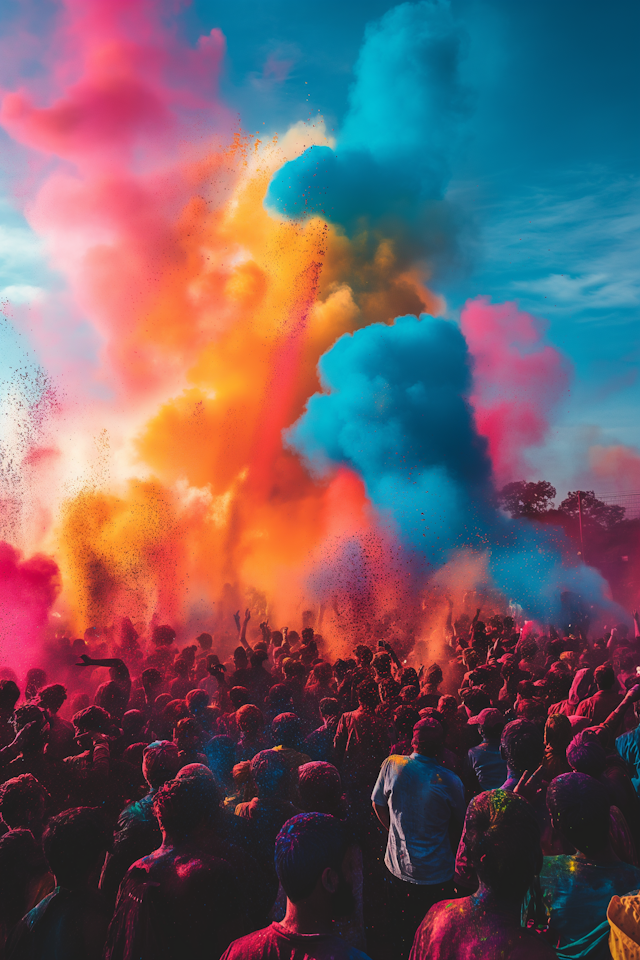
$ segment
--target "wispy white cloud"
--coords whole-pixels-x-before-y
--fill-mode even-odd
[[[613,319],[611,312],[624,311],[626,316],[619,319],[628,321],[628,311],[636,311],[640,305],[640,273],[637,268],[640,245],[640,181],[626,179],[613,182],[601,182],[596,178],[582,174],[575,177],[572,182],[527,192],[509,200],[499,209],[485,208],[486,221],[482,234],[482,271],[492,273],[499,272],[503,292],[536,303],[550,313],[556,308],[573,310],[573,320],[589,321],[606,310],[609,324]]]

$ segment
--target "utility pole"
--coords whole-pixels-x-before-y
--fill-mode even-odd
[[[582,498],[583,494],[582,490],[577,492],[578,504],[579,530],[580,538],[582,561],[586,563],[585,553],[584,549],[583,530],[582,507]]]

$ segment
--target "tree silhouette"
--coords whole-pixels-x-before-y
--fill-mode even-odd
[[[608,505],[596,498],[594,491],[581,491],[581,508],[583,524],[591,527],[596,526],[602,529],[610,530],[624,519],[625,508],[618,505]],[[558,508],[560,512],[574,520],[578,520],[579,513],[578,504],[578,491],[572,491],[561,503]]]
[[[530,482],[524,481],[514,481],[504,486],[498,495],[498,500],[506,511],[513,517],[535,517],[545,513],[554,507],[552,501],[556,494],[556,489],[547,481]]]

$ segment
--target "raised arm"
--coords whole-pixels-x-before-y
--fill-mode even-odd
[[[397,655],[392,647],[388,642],[384,642],[384,649],[390,656],[398,673],[402,670],[402,665]]]
[[[131,683],[130,673],[128,668],[123,660],[119,658],[115,658],[95,659],[83,654],[80,658],[81,662],[76,664],[76,666],[108,667],[110,670],[111,679],[120,683]]]
[[[612,746],[612,743],[616,736],[623,718],[630,704],[640,701],[640,683],[629,689],[620,704],[611,712],[607,718],[597,729],[597,735],[599,740],[607,747]]]
[[[251,613],[249,609],[250,608],[246,608],[244,618],[243,620],[239,638],[240,642],[251,655],[253,652],[253,648],[249,644],[246,639],[247,626],[251,617]]]

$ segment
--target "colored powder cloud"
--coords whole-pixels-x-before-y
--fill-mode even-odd
[[[584,567],[563,567],[561,535],[523,522],[507,520],[496,507],[486,440],[477,433],[470,401],[472,383],[470,354],[460,329],[450,322],[425,315],[397,318],[392,325],[375,324],[339,339],[319,363],[322,391],[309,399],[305,413],[286,435],[289,444],[305,458],[311,470],[319,476],[330,474],[335,465],[346,465],[362,474],[367,494],[380,514],[382,526],[387,525],[399,538],[411,559],[413,575],[419,577],[449,561],[457,551],[467,547],[489,552],[488,570],[494,586],[541,620],[560,616],[562,591],[573,590],[608,607],[605,584],[597,573]]]
[[[468,301],[461,312],[460,325],[473,359],[473,388],[470,399],[474,408],[478,432],[486,438],[497,484],[501,486],[510,481],[529,477],[526,449],[542,443],[546,437],[550,421],[560,401],[568,392],[570,367],[566,358],[544,339],[545,322],[519,309],[515,303],[491,304],[487,296]]]
[[[19,551],[4,541],[0,541],[0,662],[14,668],[26,669],[33,664],[33,659],[37,654],[50,611],[60,590],[59,571],[55,561],[43,555],[36,555],[24,560]]]
[[[448,259],[456,242],[450,209],[441,203],[448,180],[451,157],[455,151],[468,110],[467,94],[458,75],[465,38],[447,2],[402,3],[368,26],[355,71],[355,80],[336,149],[313,145],[299,157],[284,165],[272,179],[265,201],[269,208],[293,218],[319,215],[346,228],[349,233],[359,230],[364,221],[387,229],[419,251]]]

